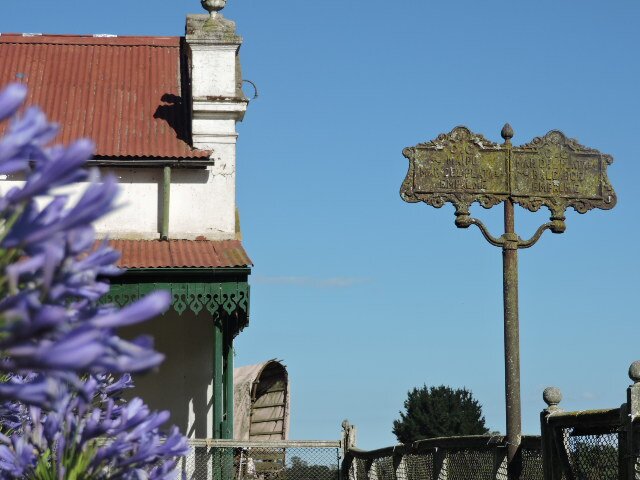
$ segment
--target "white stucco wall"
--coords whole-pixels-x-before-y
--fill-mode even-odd
[[[213,412],[212,407],[213,347],[213,330],[211,318],[205,315],[198,316],[188,311],[179,316],[174,312],[170,312],[149,322],[122,331],[123,335],[130,338],[143,334],[148,334],[154,337],[156,349],[166,355],[166,360],[157,371],[135,377],[136,388],[132,391],[133,395],[141,397],[153,409],[171,411],[170,423],[178,426],[180,430],[191,438],[212,438]]]
[[[240,45],[234,43],[228,44],[217,44],[205,43],[201,44],[191,41],[189,45],[191,54],[192,72],[192,94],[194,98],[203,97],[235,97],[236,91],[236,54]]]
[[[217,146],[214,156],[214,166],[203,169],[172,168],[169,232],[169,237],[175,239],[193,239],[200,235],[210,239],[231,239],[235,237],[236,224],[235,159],[235,144],[226,144]],[[95,224],[98,234],[116,239],[158,239],[162,223],[162,205],[163,173],[162,168],[110,168],[101,170],[102,175],[115,174],[121,188],[118,202],[119,208]],[[0,195],[4,195],[11,187],[22,184],[21,178],[0,176]],[[70,194],[73,200],[87,187],[87,183],[80,183],[64,192]]]

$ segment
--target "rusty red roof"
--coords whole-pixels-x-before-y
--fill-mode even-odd
[[[191,149],[190,143],[190,125],[189,102],[186,93],[186,59],[181,37],[101,37],[93,36],[2,34],[0,38],[0,85],[18,81],[29,86],[29,104],[40,105],[51,120],[61,124],[61,134],[57,139],[65,143],[81,137],[92,138],[97,144],[97,156],[121,158],[207,158],[210,152]]]
[[[117,266],[131,269],[154,268],[221,268],[248,267],[253,265],[239,240],[214,241],[208,240],[171,240],[167,241],[153,240],[112,240],[108,242],[112,248],[119,250],[123,254]]]

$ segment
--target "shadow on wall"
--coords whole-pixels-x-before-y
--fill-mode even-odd
[[[175,424],[184,433],[193,438],[209,438],[211,434],[208,430],[208,417],[211,410],[211,399],[209,394],[212,375],[213,353],[213,330],[211,326],[211,318],[204,315],[197,317],[193,312],[185,311],[181,317],[171,310],[169,313],[143,324],[123,330],[122,334],[128,338],[148,334],[154,338],[156,350],[166,355],[166,359],[157,371],[134,377],[136,387],[128,393],[128,397],[141,397],[153,410],[169,410],[171,414],[170,424]]]

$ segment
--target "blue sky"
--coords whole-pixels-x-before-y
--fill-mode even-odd
[[[637,50],[640,40],[640,3],[631,0],[564,2],[541,0],[525,2],[334,0],[231,0],[224,14],[237,21],[245,40],[242,52],[244,76],[257,84],[261,96],[251,104],[240,132],[238,151],[238,196],[246,247],[253,260],[251,325],[236,342],[238,365],[277,357],[287,363],[293,384],[292,437],[302,439],[337,439],[343,417],[359,426],[359,445],[368,449],[394,443],[391,426],[409,389],[426,383],[468,387],[482,403],[489,428],[504,431],[501,251],[486,244],[477,231],[455,229],[452,206],[439,209],[401,202],[398,191],[408,167],[401,148],[431,139],[461,123],[497,142],[502,124],[511,122],[519,145],[554,128],[616,158],[608,173],[620,201],[612,212],[569,213],[565,235],[546,234],[537,246],[520,254],[523,426],[527,433],[537,433],[542,389],[553,384],[563,389],[565,409],[615,407],[624,401],[629,363],[640,358],[637,305],[640,259],[635,243],[638,239],[640,64]],[[1,32],[90,33],[182,35],[186,13],[201,11],[198,0],[57,0],[2,0]],[[517,208],[517,230],[524,238],[548,218],[546,211],[533,214]],[[501,208],[486,211],[476,206],[473,212],[500,234]]]

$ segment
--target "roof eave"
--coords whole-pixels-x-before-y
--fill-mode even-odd
[[[177,168],[205,168],[214,165],[214,161],[209,158],[157,158],[135,157],[102,157],[98,156],[91,159],[87,162],[87,166],[108,167],[141,167],[145,168],[152,167],[165,167],[167,166]]]
[[[154,268],[127,268],[124,274],[119,277],[115,277],[111,279],[111,283],[125,283],[118,280],[133,281],[138,279],[148,281],[153,278],[156,281],[169,283],[178,279],[183,279],[187,277],[196,278],[201,280],[210,279],[213,277],[222,278],[227,278],[232,277],[246,279],[251,273],[251,266],[241,267],[216,267],[172,268],[168,267]]]

